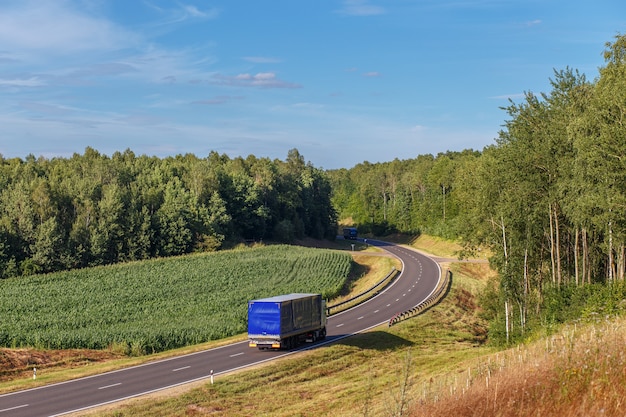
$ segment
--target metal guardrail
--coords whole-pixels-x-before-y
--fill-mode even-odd
[[[333,305],[331,306],[327,306],[327,316],[331,316],[332,314],[336,314],[363,302],[375,296],[376,295],[389,284],[391,283],[399,271],[394,266],[389,274],[382,279],[369,289],[349,299]]]
[[[441,295],[449,291],[452,280],[452,272],[447,269],[443,282],[432,295],[421,303],[410,309],[396,314],[390,318],[388,325],[390,327],[399,322],[419,314],[440,300]]]

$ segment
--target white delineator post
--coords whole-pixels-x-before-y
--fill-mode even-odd
[[[212,385],[214,383],[214,379],[213,370],[211,370],[210,373],[210,381]]]

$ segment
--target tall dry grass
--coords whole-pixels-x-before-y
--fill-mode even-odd
[[[571,416],[590,417],[598,416],[609,417],[626,416],[626,318],[615,318],[593,324],[569,326],[556,336],[549,337],[542,341],[500,353],[471,366],[467,370],[424,383],[420,397],[416,398],[408,415],[412,417],[454,416],[458,417],[481,416],[530,416],[553,417]]]

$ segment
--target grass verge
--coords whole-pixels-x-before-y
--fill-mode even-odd
[[[160,396],[138,399],[104,410],[93,411],[93,415],[106,416],[153,416],[157,415],[178,416],[201,415],[234,416],[363,416],[408,415],[415,401],[421,394],[425,384],[435,389],[438,376],[453,371],[458,364],[492,353],[492,349],[484,346],[486,327],[476,316],[477,306],[474,291],[481,286],[488,267],[483,263],[466,267],[452,265],[454,273],[453,286],[447,298],[424,314],[403,322],[391,328],[380,327],[329,346],[306,352],[249,370],[218,377],[213,385],[204,383],[185,392],[177,392],[174,397]]]

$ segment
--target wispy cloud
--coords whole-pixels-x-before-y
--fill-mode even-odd
[[[366,0],[343,0],[343,7],[337,11],[337,13],[349,15],[354,16],[368,16],[384,14],[386,12],[384,8],[379,6],[372,5]]]
[[[381,77],[383,75],[379,72],[375,71],[370,71],[372,72],[367,72],[362,75],[365,77],[373,78],[377,77]]]
[[[540,25],[543,22],[539,19],[535,19],[535,20],[524,22],[524,26],[529,27]]]
[[[275,58],[270,57],[254,56],[250,56],[246,57],[243,57],[242,59],[249,62],[254,63],[258,63],[262,64],[269,63],[278,63],[282,62],[282,60]]]
[[[508,94],[488,97],[491,99],[501,100],[514,99],[520,99],[525,98],[525,94],[523,93],[517,93],[513,94]]]
[[[38,77],[32,76],[34,77],[24,78],[0,79],[0,87],[4,86],[13,87],[37,87],[45,85],[45,82]]]
[[[127,46],[136,41],[137,36],[105,19],[93,16],[75,9],[68,2],[60,1],[41,1],[25,0],[20,2],[11,2],[0,6],[0,50],[11,51],[18,51],[22,54],[26,51],[35,51],[39,54],[52,55],[66,54],[92,50],[106,50],[117,49],[122,45]]]
[[[214,8],[205,10],[200,10],[196,7],[192,5],[183,5],[182,8],[186,12],[188,16],[201,18],[210,19],[216,18],[219,14],[219,10]]]
[[[275,73],[269,72],[261,73],[254,74],[244,73],[233,76],[217,75],[213,78],[213,82],[217,84],[224,85],[246,87],[269,88],[301,88],[301,85],[281,80],[277,78]]]
[[[244,96],[237,96],[223,95],[219,95],[221,96],[216,96],[210,99],[202,100],[198,100],[191,103],[191,104],[210,105],[218,105],[240,100],[244,99]]]
[[[188,4],[177,3],[175,8],[169,8],[167,9],[150,2],[145,2],[145,4],[164,16],[164,21],[160,22],[160,24],[164,25],[182,22],[191,19],[203,19],[205,20],[218,18],[220,10],[216,8],[199,9],[198,7]]]
[[[71,114],[75,110],[65,106],[61,106],[56,104],[52,104],[39,102],[24,101],[19,103],[19,108],[26,110],[31,114],[47,116],[61,116]]]
[[[301,103],[296,103],[292,105],[292,107],[302,109],[310,109],[317,110],[322,109],[326,106],[322,105],[324,104],[305,102],[299,102]]]

